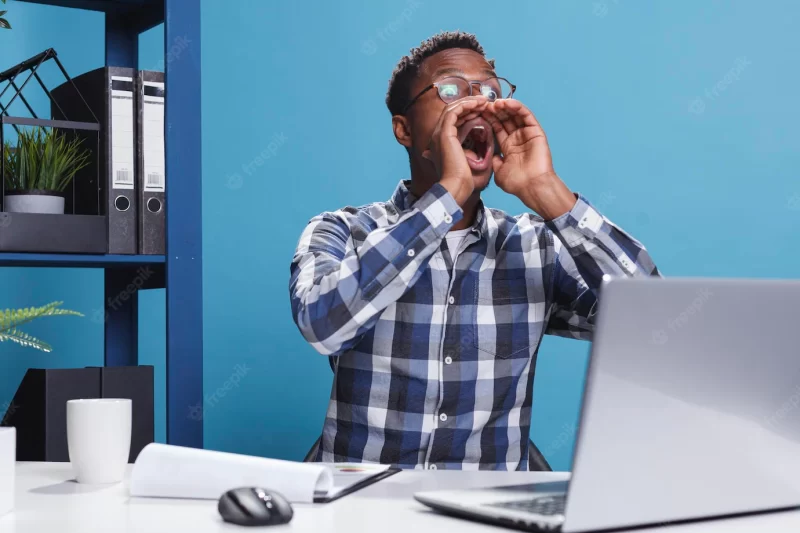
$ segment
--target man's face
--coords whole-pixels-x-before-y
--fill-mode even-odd
[[[496,76],[492,67],[480,53],[466,49],[447,49],[428,57],[422,64],[419,77],[412,83],[410,97],[414,97],[431,84],[455,76],[459,76],[470,81],[482,81]],[[492,174],[492,156],[495,152],[495,139],[490,124],[480,116],[468,121],[459,128],[459,136],[474,178],[476,190],[480,191],[488,187]],[[433,88],[421,96],[411,107],[406,114],[412,142],[412,153],[414,157],[421,157],[421,153],[427,149],[438,121],[447,104],[439,95],[437,89]],[[472,84],[472,95],[481,95],[480,84]],[[422,160],[427,164],[431,164],[428,160]]]

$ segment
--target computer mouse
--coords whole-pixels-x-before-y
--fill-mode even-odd
[[[224,521],[243,526],[259,526],[276,525],[288,523],[293,518],[293,508],[284,496],[277,492],[259,488],[243,487],[230,490],[223,494],[218,503],[218,510]]]

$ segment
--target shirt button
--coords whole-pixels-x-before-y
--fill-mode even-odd
[[[407,255],[410,257],[414,257],[415,253],[416,252],[412,249],[410,249],[409,251],[408,249]]]
[[[439,417],[442,422],[448,421],[447,420],[448,416],[444,413],[441,413]]]
[[[454,304],[455,302],[455,298],[451,295],[449,298],[449,304]]]
[[[444,218],[445,223],[449,224],[452,223],[452,218],[448,213]]]
[[[449,356],[447,356],[444,360],[445,364],[447,364],[448,365],[452,363],[452,358]]]
[[[429,465],[429,470],[437,470],[437,466],[438,465],[433,464]]]

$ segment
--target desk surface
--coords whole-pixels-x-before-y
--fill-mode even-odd
[[[129,498],[126,482],[110,486],[88,486],[75,483],[69,463],[17,463],[16,498],[15,511],[0,518],[0,530],[4,533],[103,533],[117,532],[134,533],[155,533],[174,531],[189,531],[196,533],[252,530],[226,524],[217,515],[216,502],[201,501]],[[479,524],[435,514],[411,498],[414,492],[424,490],[465,488],[564,479],[564,473],[478,472],[448,471],[404,471],[374,485],[329,504],[295,505],[295,517],[288,525],[257,529],[261,531],[332,533],[421,533],[455,531],[466,533],[513,530]],[[712,533],[758,533],[800,531],[800,512],[792,512],[637,531],[641,532]]]

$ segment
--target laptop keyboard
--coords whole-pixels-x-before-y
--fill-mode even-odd
[[[560,515],[564,515],[566,495],[552,495],[517,501],[505,502],[490,504],[491,506],[547,516]]]

